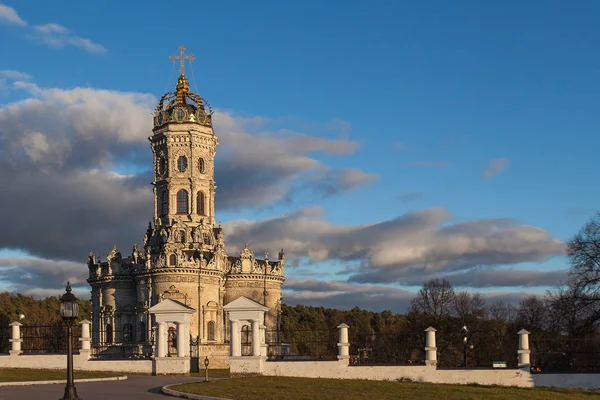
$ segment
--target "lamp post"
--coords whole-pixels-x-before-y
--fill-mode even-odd
[[[61,297],[60,314],[67,328],[67,382],[65,388],[64,396],[59,400],[75,400],[79,399],[74,383],[73,364],[73,352],[72,329],[75,321],[79,313],[79,309],[76,297],[70,292],[72,291],[69,281],[66,287],[66,293]]]
[[[463,366],[466,370],[467,366],[467,358],[468,350],[473,349],[473,345],[471,344],[470,346],[469,341],[469,333],[466,325],[462,327],[463,335]]]
[[[209,380],[208,375],[209,359],[206,355],[204,362],[205,370],[205,382],[208,382]]]

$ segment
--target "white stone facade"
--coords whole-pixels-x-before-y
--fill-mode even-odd
[[[229,256],[225,248],[225,232],[215,219],[215,196],[214,163],[218,138],[213,132],[210,106],[204,99],[190,91],[185,75],[181,74],[174,92],[168,93],[160,100],[155,113],[153,134],[149,139],[154,157],[154,217],[146,232],[141,246],[134,245],[130,255],[124,257],[115,245],[104,260],[90,252],[88,264],[92,298],[91,346],[100,354],[122,353],[126,346],[133,352],[146,354],[152,351],[158,329],[149,309],[165,299],[174,300],[194,310],[190,317],[189,339],[198,344],[202,358],[213,355],[227,365],[229,333],[226,314],[222,307],[243,295],[270,308],[264,323],[269,330],[277,329],[281,302],[281,287],[284,280],[285,256],[282,249],[275,260],[269,261],[267,251],[263,260],[256,258],[254,252],[246,246],[238,256]],[[177,329],[168,323],[165,327],[169,335]],[[166,353],[173,354],[176,350],[169,348]]]

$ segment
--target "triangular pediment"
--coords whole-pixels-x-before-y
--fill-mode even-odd
[[[148,311],[153,314],[174,313],[182,313],[191,314],[195,312],[195,309],[184,304],[180,302],[170,299],[164,299],[152,307]]]
[[[241,296],[224,306],[223,309],[230,312],[233,311],[268,311],[269,309],[265,306],[251,299],[244,296]]]

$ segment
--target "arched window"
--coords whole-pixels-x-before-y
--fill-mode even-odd
[[[216,340],[215,339],[215,322],[213,321],[209,321],[207,325],[207,329],[208,333],[207,336],[207,340],[212,341]]]
[[[145,340],[146,334],[146,325],[144,321],[140,321],[139,326],[139,338],[140,342],[144,342],[146,339]]]
[[[200,190],[197,194],[197,214],[200,215],[205,215],[205,197],[203,192],[201,191]]]
[[[252,354],[251,351],[252,341],[251,330],[249,325],[244,325],[241,329],[242,356],[248,356]]]
[[[182,190],[178,191],[177,196],[177,213],[181,213],[186,214],[188,213],[188,195],[187,191],[182,189]]]
[[[106,326],[106,342],[107,344],[111,344],[113,341],[113,332],[112,325],[108,324]]]
[[[168,214],[169,204],[168,193],[167,191],[163,191],[160,198],[159,209],[159,216],[163,216]]]
[[[177,167],[180,172],[184,172],[187,168],[188,164],[187,162],[187,158],[184,156],[180,156],[177,161]]]
[[[205,173],[205,162],[203,158],[199,158],[198,164],[199,172],[201,173]]]
[[[132,341],[133,337],[133,325],[128,323],[123,326],[123,341],[124,343],[128,343]]]
[[[176,265],[176,256],[175,254],[171,254],[169,258],[169,265],[173,266]]]

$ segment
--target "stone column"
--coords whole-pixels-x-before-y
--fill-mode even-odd
[[[436,335],[436,329],[430,326],[425,330],[426,334],[425,360],[427,366],[437,366],[437,358]]]
[[[80,322],[81,326],[81,338],[80,336],[79,340],[81,343],[81,350],[90,350],[90,328],[91,322],[87,320],[84,320]]]
[[[266,358],[268,354],[268,350],[266,340],[266,326],[262,324],[260,325],[261,337],[261,351],[260,355]]]
[[[233,357],[241,357],[241,341],[239,325],[239,320],[230,320],[230,355]]]
[[[187,350],[188,346],[186,346],[186,334],[185,323],[183,322],[178,322],[176,323],[177,327],[177,357],[186,357],[188,352]]]
[[[337,355],[338,360],[348,360],[349,358],[348,330],[349,326],[343,323],[337,326],[338,330],[338,344],[337,342],[338,350],[338,357]]]
[[[167,330],[166,323],[162,322],[157,322],[158,327],[156,335],[156,357],[161,358],[166,356],[168,346],[167,339],[168,341],[167,334]]]
[[[251,322],[252,334],[252,356],[260,356],[261,348],[260,322],[259,320],[252,320]]]
[[[11,349],[9,352],[10,355],[18,355],[22,353],[21,348],[21,343],[22,341],[20,333],[20,328],[22,324],[16,321],[8,325],[12,327],[12,335],[10,340],[11,344]]]
[[[518,346],[518,367],[521,368],[529,369],[530,365],[530,359],[529,338],[529,334],[531,333],[524,329],[523,329],[518,332],[519,337]]]

